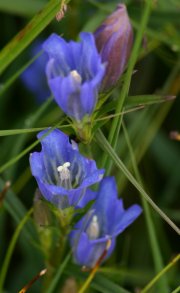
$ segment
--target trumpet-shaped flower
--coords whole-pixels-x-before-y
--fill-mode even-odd
[[[27,69],[22,73],[21,78],[23,82],[26,86],[35,96],[40,103],[47,99],[50,95],[50,91],[47,83],[45,71],[45,67],[48,60],[48,56],[45,52],[41,52],[43,53],[30,65],[29,65]],[[36,41],[33,45],[31,50],[30,53],[30,57],[32,58],[36,56],[42,49],[42,44],[40,41]]]
[[[70,235],[70,240],[73,251],[75,262],[83,266],[87,267],[92,268],[100,258],[105,250],[107,249],[107,243],[109,247],[107,251],[106,259],[110,256],[115,246],[116,241],[116,237],[121,233],[139,216],[141,212],[141,208],[137,205],[132,206],[126,210],[124,208],[122,199],[117,199],[117,190],[115,181],[113,177],[107,177],[102,180],[97,196],[96,200],[92,207],[89,211],[76,225]]]
[[[58,129],[52,130],[48,129],[39,133],[37,138],[41,140],[42,149],[41,152],[35,152],[30,155],[30,163],[32,174],[36,179],[39,188],[43,196],[49,201],[54,204],[59,208],[63,209],[70,206],[79,207],[85,206],[90,200],[94,199],[95,195],[92,191],[86,189],[87,187],[101,180],[105,170],[98,170],[95,161],[82,156],[79,152],[77,144],[73,141],[69,143],[69,137]]]
[[[106,18],[106,19],[95,32],[94,34],[97,48],[102,58],[102,61],[107,63],[106,71],[103,82],[102,89],[106,90],[110,87],[114,85],[120,77],[124,70],[126,66],[129,56],[131,52],[133,41],[133,32],[129,17],[127,13],[126,6],[123,4],[119,4],[114,12]]]
[[[102,64],[100,55],[98,53],[93,35],[90,33],[81,33],[80,36],[82,40],[81,42],[75,42],[73,41],[67,42],[62,38],[54,33],[44,42],[43,47],[44,51],[48,54],[49,58],[46,68],[46,73],[49,86],[54,96],[56,102],[65,113],[79,122],[86,116],[90,116],[95,108],[98,96],[98,92],[105,70],[104,64]]]

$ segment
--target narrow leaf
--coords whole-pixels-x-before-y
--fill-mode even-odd
[[[144,190],[134,177],[132,175],[120,159],[114,150],[106,139],[101,130],[98,130],[96,137],[98,143],[104,151],[108,153],[111,158],[114,162],[115,164],[124,174],[135,187],[140,193],[149,203],[158,214],[165,220],[178,235],[180,235],[180,230],[169,218],[154,202]]]
[[[60,10],[60,6],[64,5],[65,1],[63,0],[61,2],[58,0],[51,0],[45,7],[41,12],[34,16],[34,17],[27,25],[27,26],[18,33],[4,48],[0,53],[0,74],[4,71],[13,60],[28,46],[51,21],[55,16],[58,11]]]
[[[0,3],[0,10],[5,12],[23,16],[31,16],[38,12],[41,8],[42,9],[46,2],[44,1],[46,0],[30,0],[32,1],[26,0],[18,0],[14,1],[10,0],[1,0]]]
[[[170,101],[176,98],[175,96],[169,95],[140,95],[136,96],[131,96],[127,97],[126,101],[125,102],[125,107],[131,107],[141,105],[145,106],[149,105],[158,104],[156,103],[161,103],[165,102]]]
[[[20,233],[30,216],[33,210],[32,207],[26,214],[21,221],[17,227],[9,245],[4,261],[3,265],[2,266],[0,277],[0,291],[2,292],[3,287],[7,272],[12,255],[17,241]]]

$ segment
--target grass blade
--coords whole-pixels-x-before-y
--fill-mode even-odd
[[[27,1],[22,0],[18,0],[14,1],[10,0],[1,0],[0,3],[0,10],[5,12],[23,16],[31,16],[38,12],[41,8],[42,9],[46,2],[44,1],[46,0],[30,0],[32,1],[25,0]]]
[[[114,162],[115,164],[124,174],[135,187],[140,193],[149,203],[158,214],[165,220],[178,235],[180,235],[180,230],[169,218],[154,202],[144,190],[134,177],[132,175],[120,159],[114,150],[106,139],[101,130],[98,130],[97,134],[96,135],[96,139],[99,145],[104,151],[108,153],[111,158]]]
[[[33,208],[31,208],[21,221],[17,227],[14,234],[12,238],[6,254],[2,267],[0,275],[0,292],[2,292],[3,287],[7,272],[10,261],[12,255],[17,241],[20,233],[30,216],[33,211]]]
[[[66,257],[63,262],[59,267],[56,274],[51,283],[49,287],[48,289],[47,287],[46,293],[51,293],[55,292],[56,286],[57,286],[61,276],[66,266],[69,261],[71,256],[71,251]]]
[[[144,198],[142,198],[142,202],[145,214],[146,224],[147,222],[147,228],[149,235],[149,239],[151,247],[154,262],[156,273],[163,269],[163,261],[159,245],[156,234],[155,226],[153,221],[152,216],[149,205],[148,204]],[[143,186],[140,174],[138,168],[136,160],[131,143],[128,132],[124,123],[123,121],[122,123],[124,134],[127,144],[129,151],[132,164],[136,178],[141,185],[142,186]],[[169,291],[168,287],[167,280],[168,279],[164,278],[158,283],[159,291],[166,293],[170,292]]]
[[[58,0],[51,0],[45,7],[41,12],[34,16],[34,18],[28,23],[26,27],[19,32],[2,50],[0,53],[0,75],[8,66],[36,37],[51,21],[55,16],[58,11],[64,4],[68,2],[63,0],[61,2]]]
[[[178,254],[165,268],[154,277],[151,281],[141,292],[141,293],[145,293],[149,291],[152,287],[157,282],[159,278],[161,278],[163,274],[164,274],[172,267],[180,260],[180,254]]]

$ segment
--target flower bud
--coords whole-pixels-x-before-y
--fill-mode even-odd
[[[117,9],[110,15],[106,19],[95,32],[94,35],[97,48],[101,56],[103,63],[107,61],[106,72],[103,81],[101,90],[106,90],[115,84],[120,77],[126,67],[131,50],[133,42],[133,32],[129,17],[128,16],[126,6],[123,4],[118,4]]]

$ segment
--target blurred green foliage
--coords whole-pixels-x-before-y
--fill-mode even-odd
[[[30,61],[29,56],[32,41],[37,38],[43,40],[54,31],[67,39],[77,39],[80,31],[93,31],[108,14],[114,10],[119,1],[78,0],[70,1],[67,11],[63,19],[59,23],[55,18],[56,11],[60,8],[60,1],[30,0],[0,0],[0,25],[1,29],[0,48],[2,50],[12,39],[21,30],[35,17],[34,30],[25,32],[25,40],[20,41],[12,48],[18,52],[9,50],[9,60],[7,51],[0,52],[0,69],[2,73],[0,77],[0,128],[4,131],[0,139],[0,190],[2,190],[7,180],[11,182],[11,186],[1,203],[0,212],[0,268],[2,267],[9,244],[16,228],[32,205],[36,184],[29,171],[29,154],[31,147],[40,148],[34,145],[36,129],[58,124],[68,124],[60,110],[51,99],[47,101],[42,105],[38,104],[36,97],[31,94],[20,79],[19,74],[26,63]],[[132,78],[129,95],[134,96],[152,95],[161,96],[176,96],[177,99],[147,106],[143,97],[144,109],[125,114],[123,119],[129,136],[129,141],[136,161],[141,182],[156,203],[178,226],[180,221],[179,207],[180,177],[180,141],[170,140],[170,132],[175,130],[180,131],[179,111],[180,107],[179,93],[180,87],[180,24],[179,19],[180,5],[178,0],[151,0],[152,9]],[[138,288],[143,288],[157,273],[156,260],[154,260],[152,243],[149,239],[148,230],[144,215],[117,239],[117,247],[113,255],[100,269],[92,283],[89,292],[137,292]],[[43,255],[38,242],[34,225],[32,219],[25,225],[14,249],[5,281],[4,292],[17,292],[37,274],[44,266]],[[155,211],[150,208],[150,213],[159,249],[160,258],[164,267],[178,252],[178,235],[159,216]],[[132,186],[107,155],[109,173],[117,178],[120,196],[125,200],[125,207],[140,200],[137,190]],[[131,172],[137,178],[133,168],[132,159],[123,128],[116,138],[116,152]],[[124,1],[127,5],[136,36],[140,28],[140,19],[144,11],[144,1],[129,0]],[[68,277],[74,277],[80,285],[88,275],[81,272],[80,268],[69,262],[60,272],[59,286],[62,287]],[[178,285],[178,273],[176,264],[165,276],[167,286],[166,291],[160,291],[162,287],[153,287],[149,292],[165,293],[174,290]],[[113,113],[121,91],[121,87],[117,87],[112,93],[111,101],[106,108],[102,109],[102,117]],[[102,150],[93,140],[91,152],[99,167],[103,167]],[[107,138],[112,125],[112,119],[107,119],[101,126]],[[33,285],[29,292],[41,292],[42,278]],[[10,135],[4,130],[11,130],[18,133],[18,129],[29,129],[29,132]],[[69,135],[73,130],[69,127],[64,129]],[[86,155],[89,151],[82,145],[82,150]],[[44,13],[42,18],[38,17],[38,11]]]

